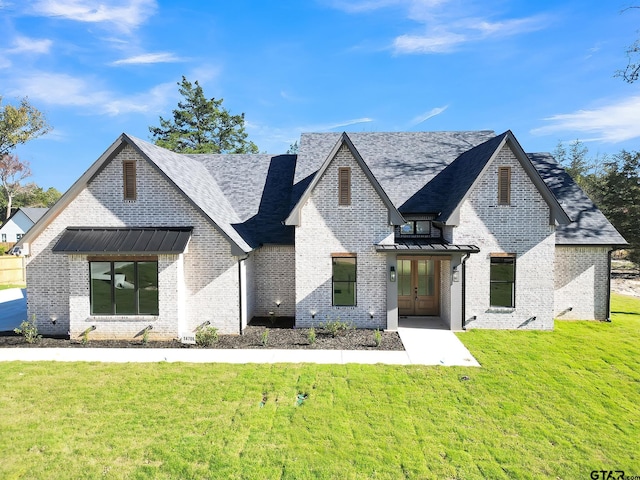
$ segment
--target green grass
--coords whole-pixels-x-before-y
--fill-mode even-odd
[[[10,289],[17,288],[26,288],[26,285],[24,284],[0,284],[0,290]]]
[[[482,364],[483,368],[344,365],[95,364],[81,363],[2,363],[0,370],[0,478],[332,478],[347,479],[374,478],[501,479],[520,478],[587,479],[592,470],[624,470],[627,475],[640,475],[640,300],[615,295],[613,323],[558,321],[554,332],[516,331],[470,331],[459,336]],[[301,406],[295,406],[299,391],[309,395]],[[267,402],[260,406],[265,391]]]

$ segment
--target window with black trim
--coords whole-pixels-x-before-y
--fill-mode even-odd
[[[415,238],[442,238],[442,230],[434,225],[431,220],[421,219],[419,220],[409,220],[404,224],[396,228],[396,234],[398,234],[402,237]]]
[[[511,179],[511,167],[498,167],[498,205],[510,205]]]
[[[120,261],[89,261],[90,277],[90,302],[92,315],[159,315],[158,298],[158,261],[133,261],[124,259]]]
[[[136,188],[136,162],[132,160],[124,160],[123,163],[123,194],[125,200],[136,200],[137,195]]]
[[[504,307],[515,308],[515,286],[516,260],[515,255],[508,254],[502,255],[492,255],[490,259],[490,305],[493,307]]]
[[[334,255],[332,258],[332,304],[335,306],[355,306],[357,298],[356,292],[357,282],[357,260],[355,255]]]
[[[339,196],[338,194],[339,205],[351,205],[351,167],[340,167],[338,170],[338,180]]]

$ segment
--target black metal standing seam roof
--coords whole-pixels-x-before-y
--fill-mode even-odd
[[[105,228],[83,227],[68,227],[52,249],[54,253],[79,254],[174,254],[183,253],[190,239],[193,227],[159,227],[137,228]]]
[[[384,244],[376,245],[376,251],[382,252],[393,251],[407,251],[413,253],[419,252],[424,253],[477,253],[480,251],[479,247],[472,245],[463,245],[439,243],[430,242],[428,241],[411,240],[403,242],[397,242],[393,244]]]

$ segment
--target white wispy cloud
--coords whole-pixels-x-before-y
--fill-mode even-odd
[[[159,52],[157,53],[147,53],[126,58],[112,62],[112,65],[118,66],[119,65],[153,64],[160,63],[174,63],[184,61],[183,59],[169,52]]]
[[[417,116],[411,121],[411,126],[415,126],[419,124],[444,112],[448,107],[448,105],[441,107],[436,107],[422,114]]]
[[[544,28],[551,20],[545,15],[537,15],[520,18],[497,18],[484,12],[491,11],[491,6],[477,1],[460,2],[451,0],[361,0],[357,1],[341,0],[327,0],[329,6],[351,14],[359,14],[368,13],[385,8],[394,8],[407,19],[416,22],[416,28],[412,31],[398,35],[391,42],[390,48],[397,54],[424,54],[445,53],[453,51],[465,44],[479,42],[487,39],[518,35]],[[481,15],[473,14],[482,11]]]
[[[640,138],[640,96],[632,96],[597,108],[581,110],[570,113],[554,115],[543,120],[552,123],[532,130],[531,134],[544,135],[556,134],[562,132],[570,132],[574,135],[587,135],[592,136],[584,141],[600,141],[614,143]]]
[[[547,17],[543,15],[538,15],[529,17],[509,19],[500,21],[491,21],[485,18],[471,17],[462,17],[455,20],[445,21],[443,17],[433,18],[425,22],[424,28],[425,32],[420,34],[407,34],[396,37],[393,42],[393,51],[398,54],[417,54],[444,53],[453,51],[463,44],[472,43],[494,38],[501,38],[518,35],[542,29],[548,22]]]
[[[13,42],[12,47],[5,51],[10,54],[27,53],[45,54],[49,52],[52,44],[52,41],[48,39],[36,39],[19,36],[14,39]]]
[[[162,111],[166,104],[174,99],[176,87],[174,82],[160,84],[145,92],[127,95],[122,95],[109,89],[100,87],[100,82],[93,78],[83,77],[75,77],[67,74],[40,72],[33,72],[29,74],[18,76],[14,79],[14,87],[9,89],[9,94],[18,97],[28,95],[30,99],[36,103],[53,106],[74,107],[91,114],[100,114],[114,116],[129,113],[156,113]]]
[[[143,23],[157,11],[157,0],[103,0],[99,3],[92,0],[35,0],[30,5],[29,12],[34,15],[52,17],[57,17],[80,22],[93,23],[108,23],[121,30],[133,30]]]

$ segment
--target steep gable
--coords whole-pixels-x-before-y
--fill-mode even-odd
[[[399,225],[405,222],[404,220],[389,198],[386,193],[369,168],[347,134],[343,133],[327,156],[324,162],[313,176],[311,181],[285,221],[285,225],[299,225],[301,210],[313,191],[315,187],[322,178],[325,172],[336,156],[341,147],[346,147],[354,158],[357,164],[363,171],[369,182],[388,209],[388,221],[390,225]]]
[[[454,225],[458,223],[459,211],[460,207],[501,149],[506,146],[511,149],[519,162],[550,208],[551,212],[550,223],[557,222],[562,225],[569,223],[570,219],[540,175],[524,152],[511,132],[507,131],[465,152],[445,168],[435,177],[399,208],[402,213],[429,213],[437,215],[436,220]]]

